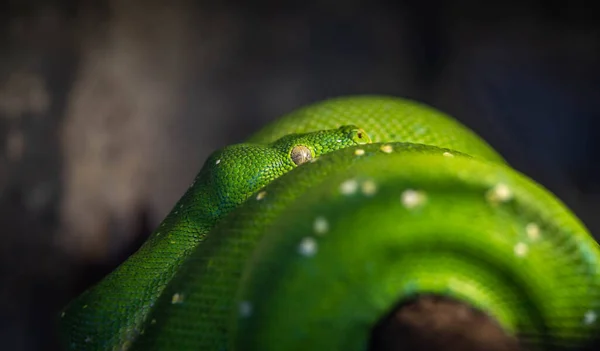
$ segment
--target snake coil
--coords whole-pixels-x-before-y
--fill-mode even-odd
[[[235,189],[201,176],[143,248],[132,257],[137,266],[121,269],[68,306],[61,319],[66,346],[79,350],[367,350],[372,328],[397,305],[425,294],[446,297],[466,303],[490,316],[504,331],[532,349],[572,349],[586,344],[599,333],[600,294],[599,247],[578,219],[556,197],[535,182],[509,167],[495,151],[469,130],[447,116],[425,106],[396,98],[365,96],[333,99],[308,106],[272,123],[247,141],[259,145],[294,139],[294,144],[279,142],[286,158],[291,156],[290,166],[244,193],[237,204],[220,205]],[[203,169],[214,175],[228,162],[218,153],[210,157]],[[158,244],[157,233],[182,244]],[[269,159],[268,152],[258,150],[258,159]],[[199,215],[209,205],[212,217]],[[152,274],[169,266],[168,274]],[[223,179],[233,182],[236,178],[225,174]],[[249,148],[239,155],[253,155]]]

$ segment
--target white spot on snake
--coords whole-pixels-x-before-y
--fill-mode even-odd
[[[61,318],[65,317],[66,313],[63,311],[61,314]]]
[[[361,185],[361,192],[366,196],[370,196],[374,195],[377,191],[377,184],[372,180],[365,180]]]
[[[508,186],[502,183],[499,183],[488,191],[486,194],[487,201],[493,204],[496,204],[509,201],[513,196],[511,191]]]
[[[310,237],[307,237],[303,238],[299,245],[298,250],[301,255],[305,256],[310,257],[315,255],[317,251],[317,243],[315,239]]]
[[[533,241],[537,240],[540,236],[540,231],[539,226],[535,223],[530,223],[526,225],[526,232],[529,239]]]
[[[92,338],[88,336],[88,337],[85,338],[84,342],[86,343],[90,343],[92,340]]]
[[[353,179],[351,179],[344,181],[340,186],[340,192],[344,195],[350,195],[356,192],[358,188],[358,184],[359,185],[357,181]]]
[[[189,187],[191,188],[195,185],[196,181],[195,179],[190,185]]]
[[[313,223],[313,229],[316,234],[321,235],[322,235],[328,232],[329,228],[329,224],[325,217],[316,217]]]
[[[84,305],[83,304],[82,309],[86,309],[88,307],[87,303],[86,305]]]
[[[251,316],[253,308],[252,304],[251,303],[247,301],[244,301],[239,304],[239,312],[240,316],[244,317],[248,317]]]
[[[393,151],[393,147],[390,145],[385,144],[387,145],[382,145],[380,149],[385,153],[391,153]]]
[[[156,235],[156,236],[160,236],[161,234],[161,232],[157,232]]]
[[[336,140],[338,143],[343,142],[341,141],[343,140],[340,139]]]
[[[179,208],[181,209],[185,206],[183,204],[180,204]]]
[[[183,294],[175,293],[172,297],[172,301],[171,299],[172,304],[178,304],[183,303],[184,299],[184,298]]]
[[[178,213],[178,211],[174,211],[174,214],[177,215]]]
[[[424,192],[411,189],[407,189],[402,193],[401,197],[401,201],[404,207],[411,209],[421,205],[426,201],[426,195]]]
[[[584,316],[584,324],[589,325],[594,324],[597,318],[597,314],[594,311],[590,310],[591,311],[586,312]]]
[[[451,153],[449,152],[445,152],[444,151],[443,156],[451,158],[455,156]]]
[[[267,194],[267,192],[266,191],[262,191],[258,193],[256,197],[256,200],[260,201],[261,200],[265,198]]]
[[[361,156],[365,154],[365,150],[363,149],[356,149],[354,153],[355,153],[356,156]]]
[[[221,161],[221,159],[217,159],[215,163],[215,165],[218,165]]]
[[[156,319],[152,319],[151,322],[151,324],[156,324]]]
[[[514,247],[514,254],[519,257],[524,257],[528,252],[528,245],[522,242],[518,242]]]

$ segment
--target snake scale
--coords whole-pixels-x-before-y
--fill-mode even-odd
[[[211,154],[188,190],[141,248],[103,280],[78,297],[62,311],[58,321],[66,350],[367,350],[371,328],[399,303],[425,293],[459,300],[491,316],[508,335],[513,335],[533,349],[572,349],[586,344],[600,332],[600,261],[600,247],[577,217],[549,191],[510,167],[486,142],[454,119],[424,104],[388,96],[350,96],[330,99],[305,106],[269,124],[244,143],[228,146]]]

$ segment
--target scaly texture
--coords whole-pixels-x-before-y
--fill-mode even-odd
[[[333,99],[298,110],[264,128],[245,144],[220,150],[207,160],[195,183],[158,230],[132,259],[137,259],[126,274],[118,273],[127,262],[99,285],[73,302],[61,318],[67,346],[80,350],[308,350],[366,350],[372,326],[400,302],[423,293],[447,295],[481,309],[497,320],[507,333],[517,336],[533,348],[577,347],[591,340],[599,331],[596,316],[600,307],[599,247],[572,213],[548,191],[504,164],[502,158],[471,131],[445,115],[423,105],[394,98],[368,96]],[[156,244],[159,234],[170,239]],[[315,146],[328,145],[317,155]],[[302,166],[295,168],[293,160],[301,160]],[[257,174],[269,174],[255,183]],[[365,131],[376,144],[364,145],[369,141]],[[161,276],[160,284],[148,284]]]
[[[190,252],[202,241],[215,223],[246,199],[249,195],[296,166],[328,152],[348,146],[369,143],[370,139],[365,132],[354,126],[342,126],[336,129],[286,135],[271,143],[261,144],[241,144],[229,146],[212,154],[186,193],[159,227],[136,253],[93,288],[85,292],[70,304],[62,314],[61,326],[66,337],[66,345],[75,350],[101,350],[126,349],[139,333],[144,322],[156,299]]]

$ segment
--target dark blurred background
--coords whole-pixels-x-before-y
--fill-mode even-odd
[[[138,247],[183,193],[209,153],[218,147],[239,141],[269,121],[304,104],[334,96],[363,93],[389,94],[420,100],[453,115],[487,139],[515,167],[552,190],[575,211],[595,235],[600,235],[600,170],[598,153],[600,116],[600,26],[591,1],[411,1],[307,0],[299,2],[259,1],[118,0],[68,1],[15,0],[2,2],[0,12],[0,350],[56,350],[53,325],[55,312],[75,295],[107,273]]]

